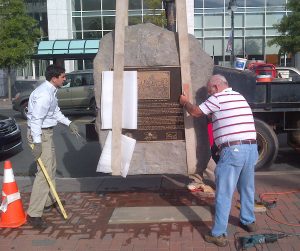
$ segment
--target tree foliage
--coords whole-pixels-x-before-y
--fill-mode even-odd
[[[34,47],[37,41],[40,36],[40,31],[35,20],[26,13],[25,5],[23,0],[0,0],[0,68],[6,68],[10,70],[12,68],[22,66],[26,64],[26,62],[34,52]]]
[[[280,47],[280,53],[291,53],[293,54],[300,51],[300,1],[298,0],[290,0],[287,4],[287,9],[293,12],[291,12],[291,13],[286,16],[284,16],[279,24],[275,24],[274,26],[278,31],[281,34],[268,42],[269,45],[279,45]]]

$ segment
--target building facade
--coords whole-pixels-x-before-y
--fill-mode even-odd
[[[278,64],[283,64],[278,56],[279,47],[273,46],[269,46],[268,41],[278,34],[273,25],[280,22],[281,18],[288,13],[285,6],[288,0],[236,0],[237,5],[237,9],[233,14],[228,10],[229,0],[187,0],[188,24],[189,32],[194,35],[202,44],[203,48],[210,56],[214,58],[215,64],[225,65],[229,65],[230,59],[230,52],[225,52],[230,35],[232,18],[234,18],[234,55],[241,57],[247,57],[248,59],[263,60],[267,62]],[[46,6],[47,10],[47,32],[48,40],[70,39],[100,39],[107,33],[113,30],[115,25],[115,10],[116,0],[47,0]],[[129,0],[129,25],[145,22],[146,15],[160,15],[164,9],[163,3],[159,1],[157,5],[151,6],[151,0]],[[92,64],[91,60],[71,60],[64,62],[67,70],[91,68]]]

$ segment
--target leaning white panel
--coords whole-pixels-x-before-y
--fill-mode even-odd
[[[121,144],[121,149],[122,153],[121,160],[121,167],[120,174],[125,178],[127,175],[134,150],[136,142],[136,140],[131,138],[124,135],[122,135]],[[113,132],[109,131],[98,163],[96,171],[99,172],[107,173],[111,173],[112,172],[111,165],[111,147],[112,133]]]
[[[137,102],[138,101],[137,92],[138,88],[137,83],[137,71],[124,71],[123,92],[122,128],[131,129],[137,129]],[[113,71],[102,71],[102,81],[101,104],[101,129],[112,129],[113,90]]]

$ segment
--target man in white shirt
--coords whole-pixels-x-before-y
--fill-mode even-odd
[[[241,205],[240,216],[241,227],[250,232],[254,232],[258,229],[255,223],[254,206],[254,196],[255,192],[254,179],[254,175],[255,165],[258,158],[258,154],[256,140],[256,132],[251,108],[243,96],[239,93],[232,90],[224,76],[220,75],[213,75],[207,84],[208,93],[210,97],[200,105],[194,105],[190,103],[185,95],[180,95],[180,104],[184,106],[188,113],[196,117],[212,114],[212,119],[214,140],[220,151],[220,158],[215,170],[216,186],[215,211],[215,221],[211,233],[205,234],[204,239],[208,242],[213,243],[219,246],[224,246],[228,245],[228,241],[226,237],[227,233],[226,234],[231,205],[232,198],[236,185],[240,194]]]
[[[63,115],[58,106],[56,95],[57,89],[62,86],[65,80],[65,69],[62,67],[54,65],[49,65],[47,68],[45,73],[46,81],[36,88],[31,94],[29,98],[27,119],[28,127],[27,135],[28,143],[34,145],[32,153],[36,161],[40,157],[44,165],[54,186],[55,186],[56,160],[55,150],[53,140],[53,129],[57,124],[59,122],[68,126],[72,133],[78,133],[78,129],[76,125]],[[37,228],[43,229],[47,228],[47,224],[41,217],[45,208],[57,207],[57,203],[54,197],[50,192],[49,186],[45,177],[40,167],[38,165],[36,175],[32,189],[29,206],[27,213],[27,221],[33,226]]]

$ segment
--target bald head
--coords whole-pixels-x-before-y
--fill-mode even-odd
[[[208,94],[210,95],[214,95],[212,94],[218,93],[222,91],[227,88],[228,88],[229,85],[225,77],[219,74],[216,74],[211,77],[207,84]]]

